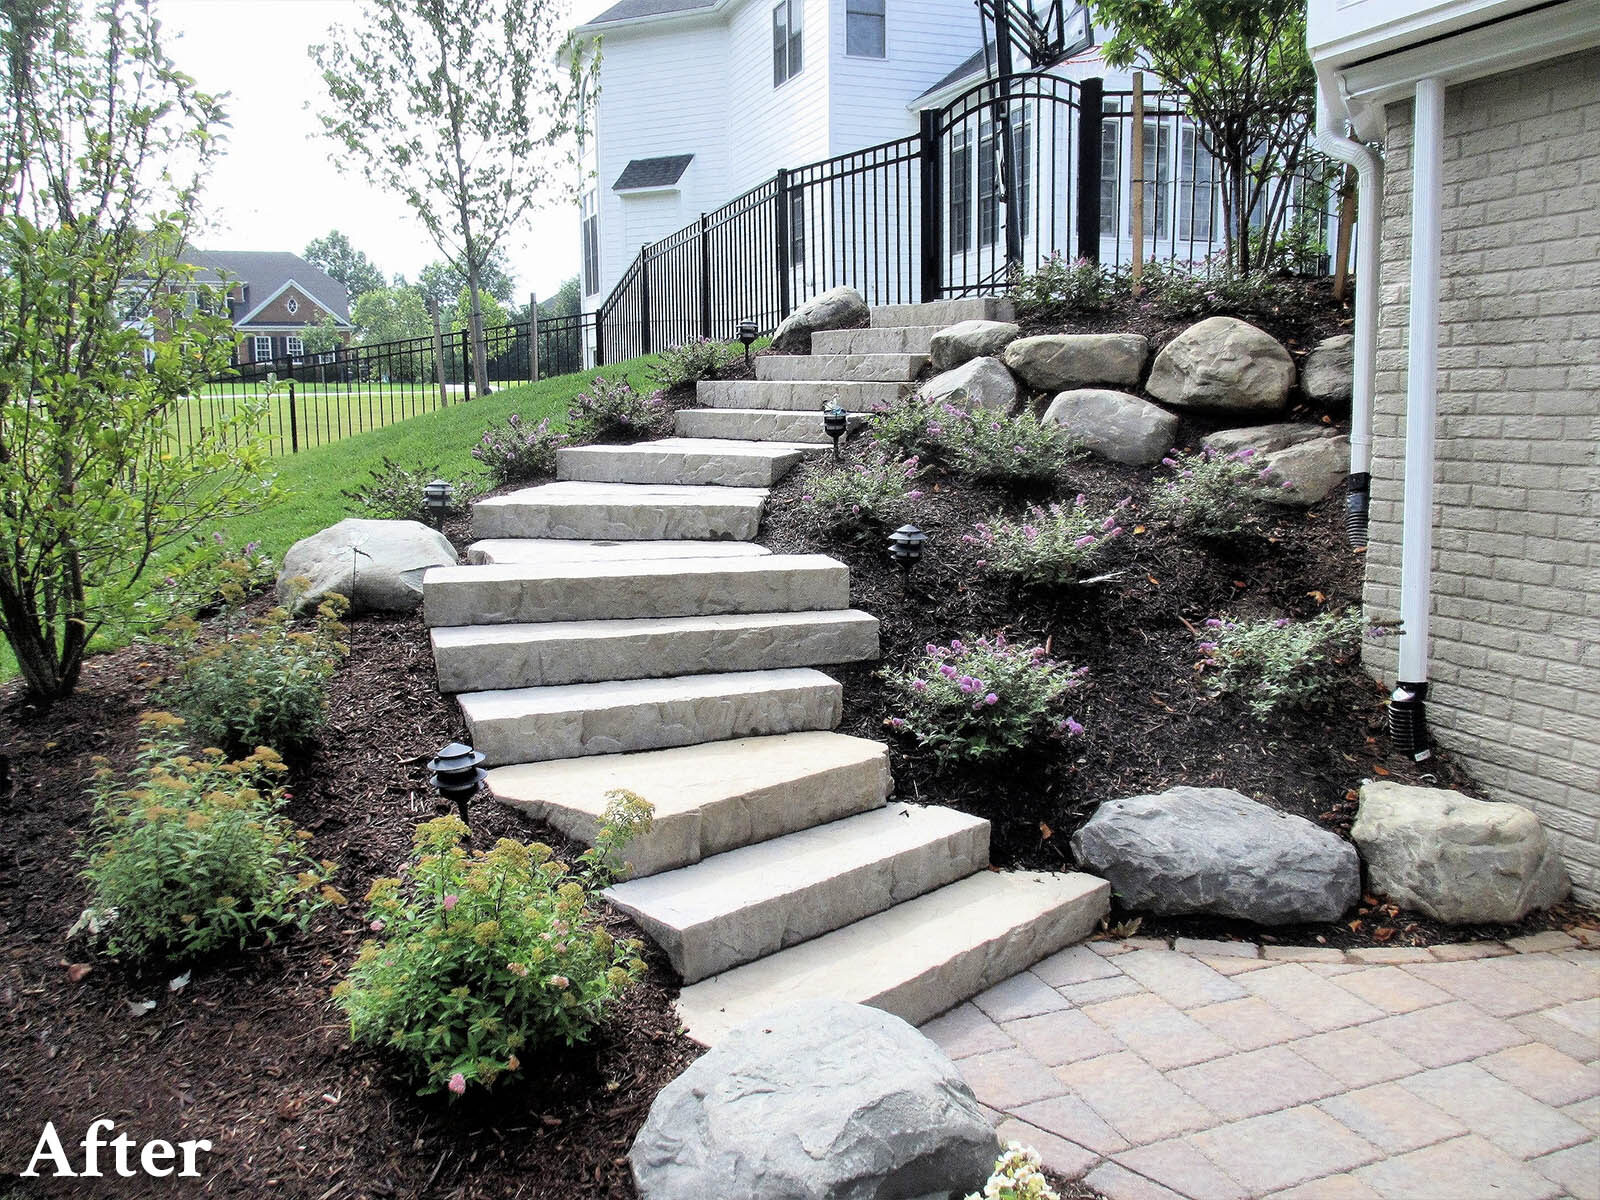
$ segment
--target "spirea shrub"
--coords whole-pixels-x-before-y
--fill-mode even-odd
[[[625,379],[608,380],[597,375],[588,391],[575,396],[570,409],[570,426],[577,440],[592,442],[616,442],[636,440],[662,433],[672,418],[659,392],[640,393]]]
[[[1009,642],[1002,633],[991,638],[953,639],[948,645],[928,644],[923,654],[901,670],[888,670],[883,674],[896,701],[888,726],[913,738],[941,761],[980,762],[1037,747],[1040,743],[1082,735],[1083,726],[1066,711],[1070,695],[1080,687],[1087,669],[1076,669],[1049,657],[1043,646]]]
[[[993,1171],[982,1192],[967,1195],[966,1200],[1060,1200],[1059,1194],[1049,1187],[1042,1173],[1042,1161],[1037,1152],[1016,1141],[1010,1141],[996,1162]]]
[[[349,652],[340,618],[349,606],[342,596],[332,595],[323,601],[309,626],[293,621],[287,609],[277,608],[224,637],[201,644],[197,625],[184,618],[168,627],[187,656],[165,701],[186,719],[196,735],[235,754],[262,745],[293,758],[314,744],[326,719],[326,683]]]
[[[1165,520],[1203,537],[1225,537],[1246,531],[1269,513],[1274,493],[1292,490],[1294,485],[1271,469],[1258,465],[1255,449],[1245,448],[1226,455],[1204,445],[1197,454],[1174,451],[1161,462],[1170,471],[1152,490],[1147,505],[1151,516]]]
[[[981,408],[971,412],[959,410],[941,425],[945,456],[952,470],[972,480],[1014,487],[1036,487],[1051,484],[1067,464],[1083,452],[1075,438],[1061,425],[1043,423],[1028,410],[1014,416]]]
[[[1305,622],[1282,618],[1240,623],[1217,618],[1207,619],[1199,644],[1214,694],[1231,693],[1243,696],[1254,715],[1264,718],[1285,707],[1311,705],[1328,697],[1336,683],[1338,667],[1352,660],[1359,652],[1363,627],[1360,609],[1350,609],[1338,615],[1327,611]]]
[[[721,369],[728,365],[742,354],[741,347],[731,343],[717,342],[707,338],[696,338],[662,352],[652,371],[652,376],[657,385],[666,389],[692,385],[702,380],[715,378]]]
[[[534,423],[524,422],[517,413],[511,413],[502,424],[488,427],[472,451],[473,458],[482,464],[497,486],[555,476],[557,451],[570,441],[568,434],[554,429],[548,417]]]
[[[406,466],[384,456],[363,482],[340,493],[360,515],[374,519],[389,520],[410,520],[431,523],[432,518],[424,503],[423,488],[441,475],[440,469],[423,466]],[[452,481],[455,491],[451,511],[462,512],[482,492],[481,483]]]
[[[1118,515],[1130,502],[1127,498],[1107,512],[1092,508],[1081,493],[1070,505],[1030,506],[1021,519],[998,516],[974,526],[974,532],[963,536],[963,542],[976,548],[983,555],[978,564],[980,568],[1024,584],[1055,585],[1079,582],[1102,563],[1112,542],[1123,534]]]
[[[799,500],[800,506],[818,528],[827,533],[840,534],[881,527],[901,519],[909,503],[922,497],[923,493],[914,486],[921,469],[916,457],[900,461],[870,456],[863,459],[824,469],[809,481]]]
[[[313,861],[304,848],[311,835],[297,830],[279,811],[288,798],[278,782],[286,769],[278,754],[264,747],[234,762],[218,747],[185,754],[181,740],[186,722],[171,713],[150,713],[141,720],[147,738],[130,779],[123,781],[99,758],[92,786],[95,799],[92,840],[86,851],[84,873],[92,900],[73,930],[96,936],[106,954],[134,961],[180,961],[276,939],[286,929],[303,926],[317,908],[345,900],[328,882],[336,864]]]
[[[521,1068],[520,1056],[555,1042],[570,1045],[585,1041],[644,968],[638,941],[615,941],[598,920],[596,894],[616,877],[620,848],[650,825],[650,805],[630,792],[610,792],[596,848],[584,854],[576,867],[555,859],[549,847],[502,839],[487,851],[463,849],[468,826],[452,815],[418,826],[413,857],[398,878],[379,878],[368,893],[370,929],[376,936],[363,946],[347,978],[334,989],[335,1000],[349,1018],[354,1041],[395,1050],[424,1094],[445,1089],[459,1096],[472,1084],[488,1086]]]

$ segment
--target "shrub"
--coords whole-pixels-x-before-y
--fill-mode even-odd
[[[943,454],[945,428],[951,421],[965,417],[963,411],[953,405],[933,401],[919,394],[914,394],[891,405],[875,404],[869,428],[871,440],[883,454],[896,461],[902,461],[915,456],[923,465],[938,461]]]
[[[1062,711],[1068,695],[1081,686],[1086,669],[1074,669],[1049,657],[1043,646],[1009,643],[1003,633],[969,643],[957,638],[945,646],[928,643],[922,656],[902,670],[883,673],[900,702],[898,713],[887,720],[891,728],[908,733],[940,760],[982,761],[1032,748],[1040,741],[1081,735],[1084,726]]]
[[[1172,472],[1154,488],[1147,503],[1151,514],[1206,537],[1224,537],[1240,533],[1259,521],[1269,510],[1273,490],[1292,490],[1292,484],[1270,469],[1255,464],[1256,451],[1249,447],[1224,455],[1204,445],[1199,453],[1185,454],[1175,450],[1161,461]]]
[[[1198,271],[1175,265],[1148,264],[1141,280],[1141,292],[1147,303],[1159,314],[1170,317],[1203,317],[1226,311],[1270,312],[1282,297],[1282,287],[1272,276],[1263,272],[1253,272],[1241,275],[1229,269],[1225,261],[1209,262]]]
[[[1043,423],[1029,411],[1013,416],[981,408],[969,413],[958,409],[943,428],[947,456],[954,471],[973,480],[1010,486],[1039,486],[1049,484],[1082,449],[1073,437],[1063,426]]]
[[[1103,515],[1090,509],[1086,497],[1079,494],[1072,505],[1051,504],[1047,509],[1031,505],[1021,520],[1000,516],[974,526],[974,533],[963,536],[963,542],[977,547],[984,556],[979,567],[1026,584],[1052,585],[1078,582],[1100,561],[1111,541],[1123,534],[1116,514],[1130,502],[1125,500]]]
[[[383,520],[410,520],[431,524],[432,516],[425,506],[423,492],[424,486],[441,476],[440,468],[420,466],[407,467],[384,455],[377,467],[371,469],[366,480],[341,494],[362,516]],[[476,480],[453,483],[455,489],[451,512],[464,512],[485,490]]]
[[[166,700],[189,721],[196,734],[233,752],[266,745],[285,755],[296,755],[314,743],[326,718],[325,684],[349,650],[341,639],[346,629],[339,621],[348,603],[335,594],[322,601],[311,629],[298,629],[286,609],[276,608],[226,637],[203,646],[197,642],[197,627],[189,620],[177,621],[169,628],[189,654]]]
[[[303,848],[310,836],[278,814],[288,795],[271,781],[286,769],[277,754],[264,746],[240,761],[229,762],[220,748],[185,755],[179,740],[185,722],[170,713],[150,713],[141,720],[150,740],[142,747],[133,777],[122,785],[101,758],[95,775],[93,833],[83,874],[91,889],[91,904],[73,928],[99,936],[106,954],[138,961],[189,959],[262,939],[271,943],[285,928],[304,925],[316,908],[345,901],[327,882],[336,865],[312,861]]]
[[[1333,669],[1349,661],[1359,650],[1363,619],[1358,608],[1339,614],[1326,612],[1304,622],[1282,618],[1240,624],[1216,618],[1207,619],[1199,647],[1212,671],[1212,692],[1242,694],[1255,716],[1264,718],[1281,707],[1310,705],[1327,697],[1337,681]]]
[[[587,441],[608,442],[644,438],[663,431],[671,417],[659,392],[644,394],[637,392],[624,378],[611,381],[597,375],[588,391],[575,397],[570,412],[570,425],[578,439]]]
[[[1050,1188],[1042,1173],[1042,1160],[1036,1152],[1016,1141],[1011,1141],[997,1160],[994,1169],[981,1194],[971,1194],[965,1200],[1060,1200],[1059,1194]]]
[[[650,824],[650,805],[630,792],[610,792],[597,847],[583,856],[581,874],[554,858],[549,847],[500,839],[491,850],[467,852],[460,845],[469,828],[454,815],[435,819],[416,829],[414,856],[399,878],[378,879],[369,891],[370,927],[378,936],[363,947],[347,978],[333,990],[337,1002],[350,1019],[353,1039],[399,1051],[424,1094],[445,1088],[460,1095],[470,1082],[487,1086],[520,1067],[519,1055],[556,1041],[571,1045],[585,1040],[644,967],[637,941],[615,942],[596,919],[594,893],[614,878],[617,850]]]
[[[659,387],[666,389],[690,386],[702,380],[715,378],[719,371],[741,355],[741,347],[730,343],[720,343],[707,338],[697,338],[660,353],[658,362],[652,369],[652,376]]]
[[[1129,293],[1127,273],[1114,271],[1086,259],[1068,261],[1057,252],[1031,273],[1015,275],[1009,288],[1018,319],[1028,321],[1059,321],[1075,314],[1102,312]]]
[[[472,452],[473,458],[483,465],[497,486],[553,476],[556,472],[556,451],[571,440],[567,434],[553,429],[547,417],[532,425],[525,424],[517,413],[508,414],[504,426],[489,426]]]
[[[880,527],[900,518],[907,503],[921,498],[923,493],[911,487],[921,470],[915,457],[900,461],[875,457],[863,459],[824,470],[809,482],[798,503],[822,531],[834,534]]]

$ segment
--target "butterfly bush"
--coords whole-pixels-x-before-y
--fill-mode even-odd
[[[1152,516],[1171,522],[1201,536],[1222,537],[1240,533],[1266,515],[1275,492],[1293,491],[1293,484],[1272,469],[1259,464],[1257,450],[1247,447],[1227,455],[1204,444],[1199,452],[1187,454],[1174,450],[1161,462],[1170,472],[1152,491],[1147,505]]]
[[[1105,513],[1090,506],[1085,496],[1080,493],[1070,505],[1031,506],[1020,520],[1001,516],[976,524],[973,533],[964,535],[963,542],[976,547],[983,556],[978,563],[979,568],[1027,584],[1050,585],[1076,582],[1102,561],[1111,543],[1124,533],[1118,514],[1131,503],[1127,498]]]
[[[575,396],[570,409],[570,425],[580,440],[595,442],[620,442],[654,436],[664,431],[672,418],[661,392],[639,393],[625,379],[609,380],[597,375],[588,391]]]
[[[1074,668],[1049,657],[1043,646],[1027,643],[1011,643],[1002,633],[969,641],[957,637],[947,645],[927,644],[923,654],[901,670],[886,670],[883,675],[898,703],[886,724],[916,740],[940,761],[980,762],[1037,746],[1042,741],[1080,736],[1085,727],[1065,711],[1070,694],[1081,687],[1086,668]]]
[[[883,454],[900,461],[914,456],[925,465],[939,461],[945,449],[945,429],[955,421],[965,419],[965,412],[952,404],[931,400],[918,392],[891,405],[880,403],[874,404],[869,429],[871,439]]]
[[[489,427],[472,451],[473,458],[483,465],[498,486],[552,476],[556,473],[556,451],[571,440],[568,435],[553,428],[548,417],[535,424],[524,422],[517,413],[508,414],[504,424]]]
[[[1037,1152],[1016,1141],[1010,1141],[996,1162],[994,1168],[981,1193],[969,1194],[965,1200],[1060,1200],[1059,1194],[1049,1187],[1042,1173],[1042,1161]]]
[[[900,461],[869,456],[856,462],[825,468],[808,482],[799,500],[801,507],[823,531],[836,534],[875,528],[891,523],[905,514],[907,504],[921,498],[923,493],[913,486],[921,470],[919,459],[913,457]]]
[[[952,408],[953,413],[941,428],[947,458],[953,471],[974,481],[1017,487],[1033,487],[1051,484],[1069,462],[1083,454],[1080,442],[1061,425],[1042,422],[1028,410],[1014,416],[981,408],[969,412]]]
[[[1338,613],[1326,612],[1304,622],[1281,618],[1242,623],[1216,618],[1208,619],[1198,641],[1214,694],[1234,693],[1244,696],[1253,714],[1263,718],[1283,707],[1310,705],[1329,696],[1337,681],[1336,668],[1351,660],[1359,650],[1363,621],[1359,608]]]

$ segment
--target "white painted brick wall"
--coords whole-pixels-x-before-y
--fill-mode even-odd
[[[1600,901],[1600,473],[1600,51],[1586,53],[1449,89],[1446,97],[1444,228],[1436,480],[1431,718],[1439,744],[1453,753],[1493,795],[1533,806],[1563,853],[1580,898]],[[1374,620],[1398,617],[1409,259],[1412,115],[1409,102],[1389,109],[1371,531],[1364,599]],[[1364,659],[1372,673],[1392,686],[1396,653],[1392,640],[1368,642]]]

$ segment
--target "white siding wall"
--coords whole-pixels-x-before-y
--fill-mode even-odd
[[[887,57],[882,59],[846,56],[845,0],[829,0],[832,18],[830,25],[829,154],[838,155],[917,132],[918,118],[910,107],[916,98],[965,59],[980,45],[978,12],[970,0],[885,0]]]
[[[728,29],[730,53],[717,69],[728,77],[731,119],[729,132],[730,166],[725,193],[711,207],[717,206],[774,174],[781,167],[793,167],[827,157],[830,152],[828,126],[829,63],[828,44],[828,0],[804,0],[803,71],[776,88],[773,82],[772,18],[773,3],[768,0],[747,0],[731,12]]]

